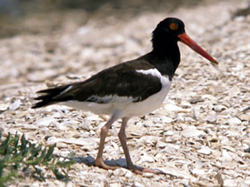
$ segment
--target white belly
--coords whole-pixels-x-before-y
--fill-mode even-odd
[[[161,91],[149,97],[143,101],[141,102],[133,103],[127,106],[124,110],[123,115],[126,117],[139,116],[147,114],[159,108],[163,102],[167,95],[170,87],[170,84],[169,86],[162,89],[161,90]]]

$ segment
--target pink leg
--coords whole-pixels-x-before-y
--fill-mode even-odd
[[[118,134],[119,139],[121,143],[122,147],[124,151],[125,156],[127,165],[127,168],[138,174],[141,174],[145,172],[157,174],[165,174],[165,173],[159,170],[149,169],[139,167],[133,164],[133,163],[130,156],[126,141],[127,141],[127,138],[125,132],[126,127],[127,123],[130,118],[128,118],[124,117],[122,120],[122,124],[120,130]]]
[[[115,169],[119,167],[114,166],[110,166],[104,163],[102,157],[104,146],[106,136],[107,138],[108,132],[112,124],[119,118],[119,114],[121,113],[118,112],[116,113],[114,113],[111,117],[109,121],[101,128],[101,132],[100,143],[98,153],[95,161],[95,165],[102,168],[107,169]]]

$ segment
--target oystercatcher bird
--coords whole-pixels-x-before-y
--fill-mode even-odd
[[[32,108],[37,108],[53,104],[61,104],[78,109],[90,111],[97,114],[107,114],[111,116],[107,123],[101,129],[99,150],[95,161],[95,165],[105,169],[114,169],[118,167],[106,165],[102,158],[105,139],[112,124],[118,119],[122,119],[121,127],[118,136],[126,158],[127,168],[137,173],[150,172],[157,174],[162,173],[158,170],[141,168],[133,164],[129,152],[126,142],[126,138],[125,129],[128,122],[131,117],[144,115],[160,107],[169,91],[172,80],[180,61],[180,54],[177,42],[180,41],[187,45],[195,51],[216,65],[217,61],[208,54],[185,33],[184,24],[180,19],[174,18],[166,18],[157,25],[152,35],[152,51],[136,59],[113,66],[102,71],[82,82],[77,82],[39,91],[37,93],[42,94],[34,99],[39,100]]]

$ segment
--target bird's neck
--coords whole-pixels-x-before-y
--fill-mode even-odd
[[[156,44],[154,40],[153,43],[153,49],[147,56],[150,58],[149,61],[152,64],[160,71],[162,75],[166,75],[170,77],[171,80],[180,62],[180,54],[177,42],[165,42],[161,40],[159,40]]]

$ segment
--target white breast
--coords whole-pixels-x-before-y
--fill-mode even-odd
[[[151,69],[147,70],[138,70],[136,71],[140,73],[152,75],[158,77],[160,80],[162,85],[162,89],[158,92],[141,102],[133,103],[133,105],[128,106],[124,112],[124,116],[129,116],[127,117],[134,116],[139,116],[144,115],[153,111],[159,108],[163,102],[167,95],[169,91],[171,84],[171,82],[168,76],[162,76],[160,72],[156,69]]]

